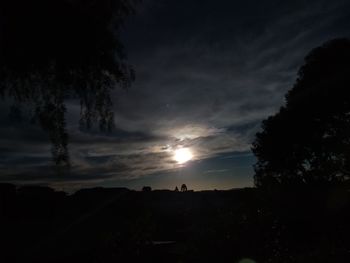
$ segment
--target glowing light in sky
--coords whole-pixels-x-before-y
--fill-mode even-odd
[[[188,148],[181,148],[174,151],[174,158],[179,164],[183,164],[187,162],[193,158],[193,154],[191,152]]]

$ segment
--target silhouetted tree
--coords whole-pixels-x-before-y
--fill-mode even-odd
[[[187,191],[187,187],[186,184],[182,184],[181,189],[182,193],[183,192]]]
[[[144,186],[142,189],[143,192],[151,192],[152,190],[153,189],[149,186]]]
[[[176,192],[180,191],[179,190],[177,186],[176,186],[174,190]]]
[[[38,122],[48,133],[53,145],[52,152],[56,164],[67,164],[69,159],[67,149],[68,137],[65,124],[65,99],[77,97],[80,101],[81,111],[81,125],[89,128],[94,122],[98,122],[101,129],[106,130],[112,128],[113,122],[112,101],[110,97],[111,90],[118,86],[127,87],[134,78],[133,70],[125,62],[125,54],[122,45],[119,40],[118,33],[125,17],[133,12],[135,0],[89,0],[85,1],[77,0],[34,0],[30,1],[22,0],[3,0],[0,5],[0,96],[13,98],[17,105],[21,103],[28,103],[33,106],[33,120]]]
[[[258,160],[255,166],[255,184],[259,186],[275,184],[292,184],[296,183],[311,184],[342,181],[349,178],[350,172],[350,39],[335,39],[311,51],[305,59],[304,65],[300,68],[297,81],[293,88],[286,94],[286,105],[280,109],[278,113],[263,121],[261,132],[257,133],[252,149]]]

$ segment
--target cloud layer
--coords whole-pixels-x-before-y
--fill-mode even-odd
[[[70,150],[73,166],[70,174],[59,175],[49,166],[50,146],[46,135],[37,127],[25,124],[14,124],[8,121],[5,104],[1,116],[0,181],[35,182],[46,184],[83,186],[107,184],[117,180],[136,180],[177,171],[180,167],[173,159],[173,150],[179,147],[190,147],[195,157],[194,163],[208,162],[197,171],[196,183],[211,186],[207,175],[214,175],[233,187],[237,178],[228,179],[229,169],[216,167],[215,162],[231,153],[250,157],[250,144],[263,119],[277,110],[284,102],[284,94],[293,86],[298,68],[302,64],[304,56],[313,48],[332,38],[349,36],[349,17],[350,4],[346,1],[246,1],[242,2],[234,1],[149,1],[144,2],[136,16],[129,20],[125,27],[124,38],[130,61],[137,73],[137,80],[128,91],[116,90],[113,95],[116,129],[111,133],[102,133],[94,129],[87,131],[78,128],[79,108],[73,100],[68,102],[68,122],[70,137]],[[246,173],[247,182],[252,178],[251,164],[241,161]]]

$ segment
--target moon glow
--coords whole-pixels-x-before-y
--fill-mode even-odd
[[[174,151],[174,160],[178,162],[178,164],[183,164],[189,161],[193,158],[193,154],[191,152],[188,148],[181,148]]]

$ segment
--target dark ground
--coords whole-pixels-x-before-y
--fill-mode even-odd
[[[265,191],[257,189],[245,189],[226,191],[184,192],[160,191],[138,192],[120,188],[108,189],[98,188],[81,190],[72,195],[42,187],[27,187],[17,188],[9,184],[0,184],[0,209],[1,249],[0,262],[171,262],[346,262],[350,262],[350,194],[347,186],[284,189]]]

